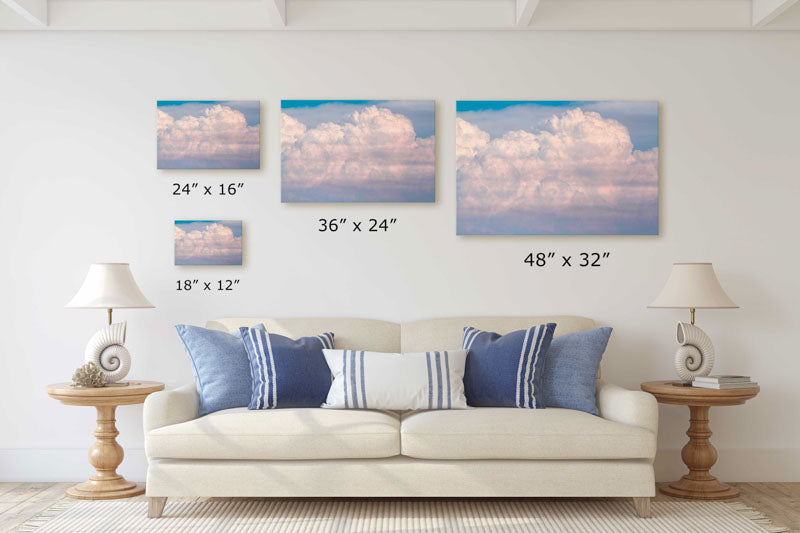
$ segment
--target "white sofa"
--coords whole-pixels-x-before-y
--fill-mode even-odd
[[[151,517],[161,516],[167,497],[632,497],[639,516],[649,516],[650,499],[655,493],[653,462],[656,450],[657,403],[650,394],[624,389],[599,379],[596,386],[600,417],[568,409],[479,408],[447,411],[390,412],[369,410],[287,409],[252,411],[240,407],[197,417],[198,399],[195,384],[150,395],[144,405],[145,446],[149,462],[146,489]],[[209,322],[207,327],[231,332],[242,326],[264,323],[269,331],[294,338],[332,330],[337,348],[393,352],[409,352],[459,348],[464,325],[504,333],[546,322],[557,322],[556,336],[595,327],[591,319],[567,316],[538,317],[461,317],[424,320],[401,324],[374,320],[345,318],[229,318]]]

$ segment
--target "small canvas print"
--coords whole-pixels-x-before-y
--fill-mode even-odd
[[[658,235],[658,169],[659,147],[658,103],[654,101],[458,101],[456,125],[457,209],[457,234],[462,235]]]
[[[220,265],[242,266],[242,221],[210,220],[175,220],[174,228],[175,265],[193,265],[197,266]]]
[[[157,101],[157,169],[260,169],[260,101],[230,101],[226,100],[190,101]]]
[[[281,173],[283,202],[435,202],[435,102],[431,100],[284,100],[281,104]]]

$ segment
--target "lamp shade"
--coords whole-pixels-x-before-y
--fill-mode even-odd
[[[99,308],[110,309],[133,308],[150,308],[154,307],[141,292],[133,277],[128,263],[96,263],[90,265],[86,278],[77,293],[65,307],[72,308]]]
[[[693,308],[697,309],[732,308],[738,308],[722,288],[717,278],[711,263],[675,263],[668,279],[662,291],[648,307],[653,308]]]

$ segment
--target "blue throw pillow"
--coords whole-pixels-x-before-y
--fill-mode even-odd
[[[547,354],[543,371],[543,385],[545,406],[579,410],[595,415],[599,415],[595,395],[595,384],[601,360],[612,332],[612,327],[604,327],[565,335],[553,339]]]
[[[554,322],[517,331],[501,336],[496,333],[484,332],[471,327],[464,327],[462,347],[468,351],[464,378],[465,394],[469,405],[479,407],[497,407],[544,408],[541,380],[543,363],[556,327]]]
[[[327,333],[314,337],[305,337],[295,340],[280,335],[267,333],[264,324],[253,327],[243,327],[239,330],[249,357],[251,373],[253,377],[248,409],[261,409],[311,407],[319,407],[325,402],[332,380],[332,375],[325,360],[322,349],[334,349],[334,333]]]
[[[187,325],[177,325],[176,329],[191,361],[200,402],[198,415],[202,416],[219,410],[247,406],[250,400],[251,378],[249,360],[239,332],[234,334]]]

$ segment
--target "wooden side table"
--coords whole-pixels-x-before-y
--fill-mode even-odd
[[[687,432],[690,441],[684,446],[681,454],[683,461],[689,469],[690,473],[660,489],[665,494],[681,498],[711,500],[717,500],[734,498],[739,495],[739,490],[716,479],[709,471],[716,462],[718,457],[717,451],[710,441],[712,433],[709,426],[709,411],[711,406],[726,406],[743,404],[757,395],[761,388],[734,389],[716,390],[683,386],[680,382],[668,381],[654,381],[641,383],[641,389],[654,395],[659,403],[689,406],[690,413],[690,426]]]
[[[46,386],[46,393],[66,405],[95,406],[97,411],[97,423],[94,435],[97,439],[89,451],[89,461],[96,471],[88,480],[68,489],[66,494],[73,498],[90,500],[123,498],[139,495],[145,492],[145,484],[129,482],[115,471],[124,458],[123,448],[117,443],[116,438],[119,433],[115,425],[115,411],[117,406],[143,403],[148,394],[165,389],[163,383],[147,381],[131,381],[128,385],[93,388],[72,387],[70,383],[59,383]]]

